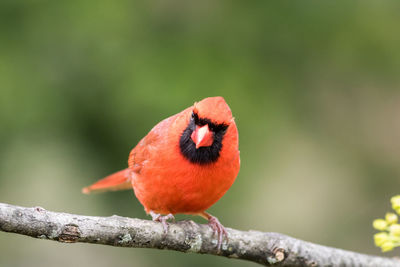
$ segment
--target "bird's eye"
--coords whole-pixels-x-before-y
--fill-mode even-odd
[[[198,115],[194,112],[192,112],[192,117],[191,115],[192,119],[193,120],[194,120],[196,124],[197,124],[199,120]]]

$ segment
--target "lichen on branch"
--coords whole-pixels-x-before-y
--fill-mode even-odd
[[[224,241],[219,252],[216,247],[217,241],[212,229],[207,225],[198,224],[191,221],[182,221],[170,224],[166,235],[160,223],[151,221],[117,216],[105,217],[84,216],[65,213],[51,212],[39,207],[29,208],[0,203],[0,231],[21,234],[41,239],[45,239],[68,243],[80,242],[125,247],[165,249],[186,252],[217,255],[237,259],[247,260],[268,266],[276,265],[283,266],[400,266],[400,261],[396,259],[367,255],[319,245],[297,239],[277,233],[266,233],[255,231],[243,231],[227,228],[229,239]]]

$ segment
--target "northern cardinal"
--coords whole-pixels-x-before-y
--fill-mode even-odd
[[[83,193],[89,193],[93,191],[111,191],[133,188],[136,196],[145,209],[146,213],[151,215],[153,220],[161,222],[166,234],[168,230],[167,219],[174,219],[173,215],[178,213],[183,214],[199,215],[208,220],[211,227],[218,237],[217,249],[221,247],[223,236],[227,236],[227,232],[217,218],[205,212],[226,193],[235,180],[240,168],[240,159],[238,147],[238,131],[233,117],[230,108],[222,97],[208,97],[181,112],[158,123],[131,151],[128,160],[128,168],[112,174],[88,187],[83,188]]]

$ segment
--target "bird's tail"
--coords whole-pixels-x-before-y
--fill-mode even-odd
[[[131,179],[131,171],[129,168],[122,170],[112,174],[104,178],[89,186],[82,189],[82,193],[87,194],[91,193],[92,192],[98,192],[113,191],[130,189],[132,188]]]

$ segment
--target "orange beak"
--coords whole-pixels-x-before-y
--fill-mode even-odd
[[[196,128],[193,132],[191,136],[191,138],[196,145],[196,149],[203,147],[211,146],[213,142],[213,133],[209,128],[207,123],[206,125],[202,126],[197,126],[196,124]]]

